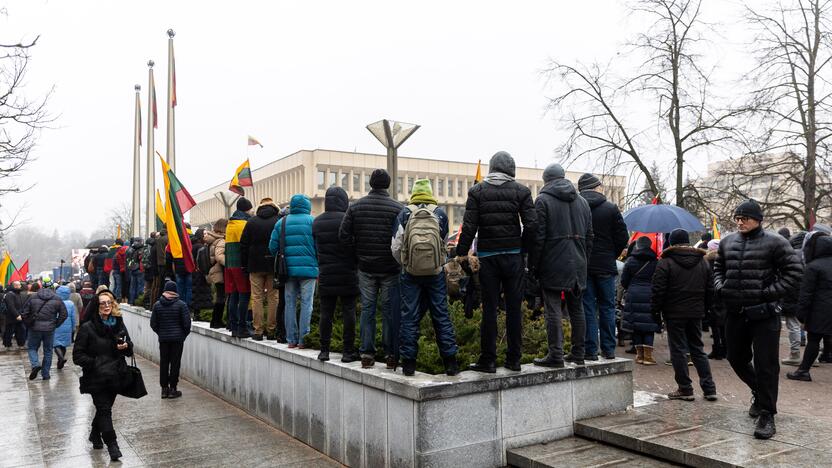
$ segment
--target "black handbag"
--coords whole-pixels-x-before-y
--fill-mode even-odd
[[[286,215],[283,219],[281,225],[280,240],[280,244],[278,252],[275,258],[274,271],[275,269],[275,276],[274,281],[277,287],[282,287],[288,279],[288,265],[286,259],[285,252],[286,242],[285,237],[286,225],[288,221],[289,215]]]
[[[136,365],[135,358],[134,355],[131,359],[131,364],[126,366],[126,371],[124,377],[124,385],[118,394],[129,398],[138,399],[148,394],[143,379],[141,371]]]
[[[748,321],[757,321],[767,319],[777,315],[777,309],[770,303],[763,303],[750,306],[742,306],[741,313]]]

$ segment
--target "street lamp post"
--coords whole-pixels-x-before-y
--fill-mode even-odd
[[[365,127],[384,145],[387,150],[387,170],[390,176],[391,180],[390,192],[393,199],[398,199],[398,173],[397,150],[414,132],[420,128],[420,125],[394,121],[386,119],[370,124]]]

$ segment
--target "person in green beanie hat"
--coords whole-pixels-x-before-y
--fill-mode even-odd
[[[400,280],[401,305],[400,344],[399,349],[404,375],[414,375],[418,350],[419,324],[428,309],[435,329],[438,347],[444,363],[447,375],[457,375],[458,365],[456,360],[457,348],[454,330],[449,316],[446,283],[444,271],[445,255],[449,225],[447,214],[438,206],[429,179],[419,179],[414,182],[409,203],[401,211],[394,222],[391,248],[393,256],[402,268]],[[423,307],[422,297],[427,304]]]

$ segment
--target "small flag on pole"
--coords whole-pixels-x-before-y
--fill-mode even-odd
[[[244,196],[244,186],[251,187],[253,186],[253,182],[251,173],[249,160],[247,159],[237,168],[229,186],[229,190],[241,196]]]
[[[252,146],[259,145],[262,149],[263,145],[256,138],[250,135],[248,135],[248,139],[247,144],[248,146]]]
[[[475,177],[474,181],[476,182],[474,183],[479,183],[482,181],[481,166],[481,160],[478,160]]]
[[[11,277],[15,270],[14,265],[8,252],[5,252],[2,261],[0,261],[0,283],[3,287],[7,286]]]
[[[158,189],[156,189],[155,214],[155,219],[156,231],[159,232],[165,227],[165,208],[161,199],[160,193]]]
[[[29,261],[28,259],[24,262],[23,266],[16,270],[14,272],[11,277],[8,281],[9,284],[15,281],[25,281],[28,275],[29,265]]]
[[[717,239],[717,240],[721,239],[721,234],[719,228],[717,224],[716,218],[714,215],[712,218],[712,231],[713,239]]]

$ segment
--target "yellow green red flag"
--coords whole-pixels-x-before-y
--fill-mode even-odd
[[[156,189],[155,215],[156,231],[161,231],[165,226],[165,209],[158,189]]]
[[[721,234],[716,221],[716,217],[714,215],[712,218],[712,223],[713,239],[721,239]]]
[[[241,196],[244,196],[244,191],[243,186],[253,187],[253,182],[251,174],[250,164],[248,158],[237,168],[229,186],[229,190]]]
[[[184,221],[184,214],[197,204],[178,179],[173,171],[164,159],[160,157],[162,168],[166,197],[165,215],[170,251],[173,259],[182,259],[187,272],[192,272],[196,270],[192,252],[192,245]]]
[[[15,270],[15,267],[8,252],[5,252],[1,262],[0,260],[0,282],[4,287],[7,286]]]

